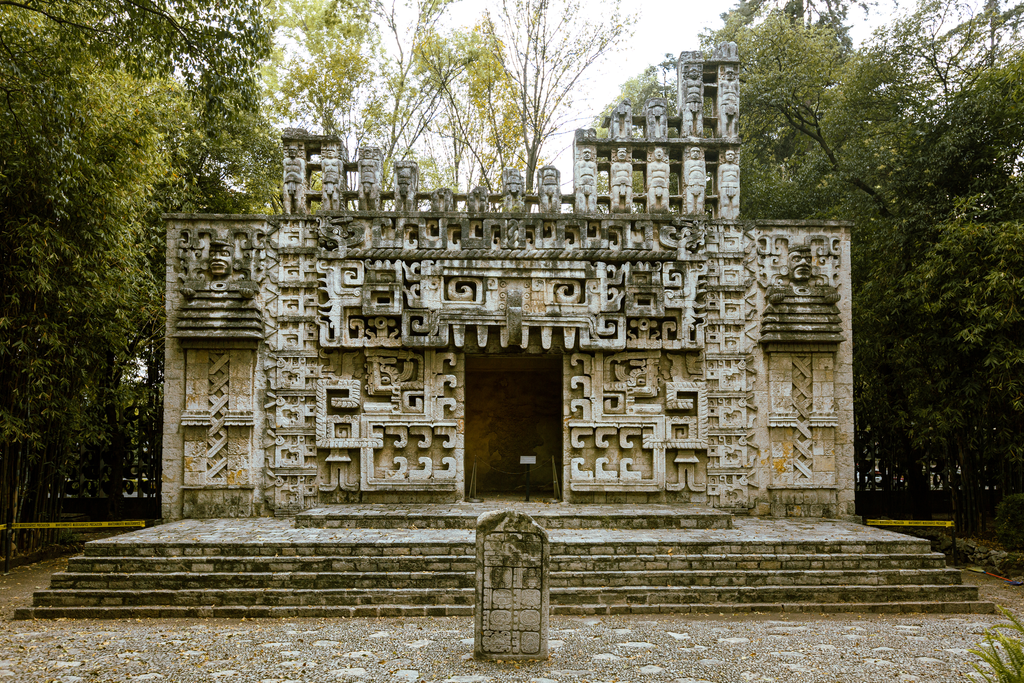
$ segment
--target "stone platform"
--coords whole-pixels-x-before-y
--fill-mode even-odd
[[[733,527],[731,514],[704,506],[646,504],[642,505],[618,506],[529,503],[520,501],[500,500],[472,503],[407,505],[371,504],[321,507],[305,511],[295,516],[295,527],[300,528],[397,528],[474,529],[479,515],[490,511],[513,510],[528,514],[545,529],[728,529]]]
[[[33,607],[19,609],[17,618],[47,618],[371,616],[467,616],[473,614],[474,530],[463,528],[433,528],[429,523],[462,524],[467,512],[481,513],[495,506],[485,505],[395,507],[386,515],[376,506],[349,506],[349,511],[311,511],[297,520],[275,518],[184,520],[88,543],[83,556],[70,559],[66,572],[54,575],[50,589],[36,593]],[[748,612],[993,612],[993,604],[979,601],[976,587],[961,585],[959,571],[945,567],[944,555],[931,552],[928,541],[848,522],[735,518],[725,527],[665,528],[670,524],[715,522],[686,508],[671,511],[668,506],[603,506],[592,515],[572,513],[568,505],[507,504],[537,517],[549,530],[551,557],[551,611],[556,614],[727,613]],[[315,521],[340,524],[335,528],[301,526]],[[592,528],[595,517],[608,527]],[[361,526],[340,527],[363,519]]]

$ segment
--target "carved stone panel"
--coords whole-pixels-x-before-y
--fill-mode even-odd
[[[526,660],[543,660],[548,658],[549,568],[549,544],[547,532],[528,515],[512,511],[483,513],[477,521],[476,540],[476,594],[474,655],[477,659]]]
[[[769,375],[771,402],[769,421],[771,440],[771,487],[776,488],[830,488],[836,486],[836,429],[839,425],[834,400],[834,353],[804,353],[794,352],[772,352],[769,356]]]

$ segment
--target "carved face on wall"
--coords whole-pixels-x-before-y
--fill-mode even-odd
[[[555,170],[551,169],[547,169],[542,172],[542,184],[546,186],[555,186],[557,182]]]
[[[323,156],[328,159],[332,159],[337,157],[338,153],[336,149],[332,147],[325,147],[323,151]]]
[[[687,78],[692,81],[698,81],[701,77],[701,73],[699,69],[695,66],[694,66],[689,69],[687,74]]]
[[[507,177],[506,184],[507,190],[509,194],[518,194],[522,192],[522,181],[518,174],[511,174]]]
[[[209,270],[212,276],[219,278],[225,277],[231,273],[231,261],[232,253],[229,245],[224,242],[212,242],[210,248],[210,253]]]
[[[790,252],[789,257],[789,261],[791,276],[792,280],[801,282],[809,280],[812,274],[812,257],[810,249],[804,248],[799,248]]]
[[[590,161],[592,158],[592,154],[590,148],[584,148],[581,152],[581,157],[583,161]]]
[[[727,81],[731,81],[735,80],[736,76],[735,71],[728,67],[725,71],[725,78]]]
[[[725,153],[725,159],[726,163],[731,164],[735,164],[736,160],[736,155],[734,151],[730,150]]]
[[[694,147],[690,149],[689,155],[691,159],[695,160],[699,160],[701,157],[701,153],[699,148]]]
[[[655,148],[653,155],[654,160],[660,162],[664,160],[664,152],[662,148]]]
[[[628,151],[624,148],[619,148],[616,153],[616,159],[619,161],[624,162],[628,160]]]

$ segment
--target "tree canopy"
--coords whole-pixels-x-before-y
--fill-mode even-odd
[[[269,130],[259,113],[260,94],[257,67],[270,51],[269,28],[260,2],[209,3],[197,0],[2,0],[0,4],[0,189],[0,261],[4,275],[0,288],[0,448],[3,486],[1,507],[13,516],[51,516],[78,454],[95,447],[104,450],[112,488],[117,494],[128,440],[140,414],[159,409],[159,370],[162,366],[163,210],[236,210],[267,202],[266,172]]]
[[[735,39],[743,59],[743,216],[749,218],[843,218],[856,221],[854,244],[855,405],[861,440],[870,440],[904,473],[936,460],[952,475],[960,525],[969,532],[980,525],[982,478],[1022,466],[1022,452],[1014,437],[1024,412],[1018,381],[1024,346],[1017,313],[1024,301],[1020,284],[1022,172],[1024,140],[1021,112],[1024,54],[1019,28],[1021,5],[1003,11],[994,0],[978,10],[951,0],[921,0],[914,9],[879,28],[863,46],[853,50],[844,31],[828,22],[800,21],[780,9],[769,9],[754,22],[727,17],[725,28],[707,40]]]

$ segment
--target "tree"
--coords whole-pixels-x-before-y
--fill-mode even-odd
[[[621,84],[619,95],[615,101],[608,102],[600,113],[594,118],[592,125],[595,129],[599,129],[599,136],[603,129],[601,124],[612,112],[620,102],[627,99],[636,106],[641,106],[648,100],[652,98],[663,98],[668,100],[670,110],[675,113],[676,71],[676,57],[671,54],[666,54],[664,62],[647,67],[643,72]]]
[[[443,90],[458,70],[426,68],[424,53],[439,54],[438,45],[445,42],[439,26],[451,0],[416,0],[401,7],[393,0],[359,0],[351,3],[340,0],[281,0],[274,10],[279,22],[279,47],[273,67],[267,70],[267,93],[272,109],[282,123],[304,126],[321,133],[344,136],[353,151],[362,145],[379,145],[382,149],[385,183],[394,159],[415,155],[415,149],[442,104]]]
[[[277,35],[278,46],[271,63],[264,71],[269,108],[281,121],[317,130],[328,135],[341,135],[359,141],[365,137],[362,109],[372,94],[374,67],[380,55],[380,35],[371,19],[371,8],[368,1],[344,2],[340,0],[281,0],[270,9],[278,24]]]
[[[500,185],[501,169],[525,163],[517,114],[515,84],[508,78],[496,56],[498,49],[494,36],[485,30],[486,23],[480,22],[468,32],[455,32],[446,40],[440,40],[422,49],[423,67],[442,95],[441,106],[428,130],[442,143],[425,142],[434,159],[444,159],[447,169],[438,179],[440,185],[464,186],[467,190],[479,184],[494,192]]]
[[[486,14],[486,29],[496,40],[498,60],[507,78],[515,85],[517,117],[525,147],[527,191],[531,191],[544,144],[567,123],[565,113],[571,105],[574,92],[590,68],[629,36],[633,17],[621,15],[618,0],[608,9],[606,23],[593,22],[585,17],[593,12],[593,5],[584,6],[579,0],[502,0],[499,10]]]
[[[130,0],[0,1],[0,89],[5,105],[0,111],[0,225],[0,386],[1,506],[8,518],[51,519],[58,513],[65,480],[84,448],[108,448],[115,469],[123,461],[125,426],[138,402],[139,360],[162,332],[162,248],[156,244],[157,185],[173,185],[180,177],[170,165],[167,133],[177,108],[186,102],[197,137],[217,131],[238,112],[253,112],[259,100],[255,69],[269,48],[269,34],[257,1],[211,4],[197,1]],[[218,176],[228,189],[235,179],[222,165]],[[120,500],[119,478],[114,477],[111,495]]]
[[[727,24],[723,37],[737,40],[744,61],[741,132],[746,142],[743,179],[744,216],[752,218],[843,218],[856,220],[853,262],[855,353],[855,411],[860,429],[883,448],[895,468],[921,484],[922,466],[933,460],[952,478],[958,528],[964,534],[981,528],[985,479],[997,472],[1006,486],[1008,467],[1020,471],[1022,454],[1005,435],[1005,425],[1020,425],[1019,389],[1012,378],[1021,349],[1014,313],[1023,303],[1013,275],[1020,236],[1019,225],[1024,129],[1021,123],[1021,79],[1024,57],[1018,29],[1020,7],[1001,12],[996,2],[976,11],[945,0],[924,0],[910,13],[887,24],[863,47],[853,51],[834,27],[797,21],[783,11],[770,11],[756,23]]]

